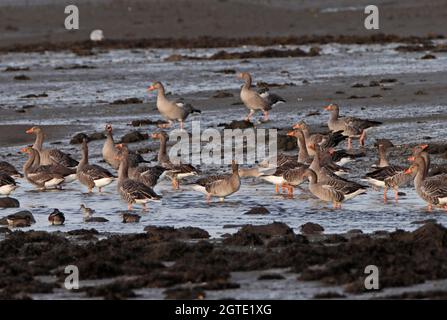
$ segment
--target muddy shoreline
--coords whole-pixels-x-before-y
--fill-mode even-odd
[[[415,292],[404,288],[434,280],[447,279],[447,229],[433,222],[428,222],[412,232],[398,230],[394,232],[378,231],[366,235],[360,230],[351,230],[344,234],[323,234],[315,225],[302,229],[305,234],[296,234],[287,224],[276,222],[266,225],[244,226],[236,234],[229,234],[220,239],[209,239],[209,234],[205,230],[189,227],[181,228],[146,226],[145,233],[129,235],[100,234],[94,229],[75,230],[70,232],[14,231],[4,228],[0,229],[5,239],[0,242],[0,298],[5,299],[24,299],[66,292],[66,297],[119,299],[136,298],[149,298],[152,289],[167,299],[203,299],[218,294],[227,298],[234,298],[241,286],[232,275],[239,272],[260,272],[257,282],[272,285],[285,279],[299,283],[311,281],[320,283],[321,289],[312,298],[385,298],[391,294],[387,290],[396,287],[405,287],[398,293],[393,293],[392,298],[404,298],[445,297],[446,292],[430,286],[424,290]],[[365,266],[373,264],[380,269],[380,289],[373,294],[364,288]],[[81,289],[69,292],[62,287],[65,279],[64,268],[68,265],[76,265],[79,269]],[[282,270],[275,273],[267,270]]]
[[[154,38],[106,40],[99,42],[85,41],[63,42],[42,42],[34,44],[16,44],[4,47],[0,47],[0,52],[20,52],[71,51],[79,55],[89,55],[94,54],[91,50],[136,49],[163,48],[184,49],[207,48],[221,48],[225,47],[230,48],[244,46],[259,46],[263,47],[281,45],[281,46],[292,45],[326,44],[330,43],[345,44],[377,44],[400,43],[416,45],[425,45],[429,46],[432,40],[437,40],[446,38],[443,34],[422,36],[400,36],[393,34],[387,34],[379,33],[371,35],[315,35],[272,37],[246,37],[234,38],[205,36],[194,38]]]

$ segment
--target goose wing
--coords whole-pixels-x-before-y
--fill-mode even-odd
[[[78,165],[78,161],[74,160],[71,156],[57,149],[52,149],[48,151],[48,154],[51,160],[54,164],[58,164],[62,165],[66,167],[75,167]]]
[[[143,199],[158,200],[162,198],[160,195],[156,194],[154,190],[140,182],[128,179],[124,181],[120,187],[120,191],[125,193],[130,197],[133,199]]]

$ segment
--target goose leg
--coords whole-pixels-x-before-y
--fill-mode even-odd
[[[132,209],[132,204],[128,204],[128,211],[131,211]]]
[[[365,144],[366,132],[367,131],[363,130],[361,136],[360,135],[360,139],[359,141],[362,147],[364,147]]]
[[[395,199],[396,203],[397,203],[399,199],[398,190],[396,187],[394,190],[395,195]]]
[[[432,212],[432,204],[428,204],[427,210],[430,212]]]
[[[383,196],[384,203],[388,202],[387,201],[387,187],[384,187],[384,191]]]
[[[101,192],[102,194],[102,187],[100,187],[98,189],[100,194]]]
[[[210,204],[211,200],[211,195],[206,195],[206,200],[207,204]]]
[[[180,129],[183,130],[184,128],[184,122],[182,121],[180,121]]]
[[[245,121],[250,121],[251,116],[254,114],[254,110],[250,110],[249,114],[246,116]]]
[[[348,137],[348,145],[347,149],[350,150],[352,149],[352,138],[350,137]]]
[[[288,192],[288,196],[291,198],[293,198],[294,190],[293,186],[287,186]]]
[[[275,185],[275,193],[279,193],[279,185]]]

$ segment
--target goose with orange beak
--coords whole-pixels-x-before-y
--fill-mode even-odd
[[[21,149],[20,151],[29,155],[29,157],[23,167],[23,171],[27,180],[32,184],[36,186],[40,190],[59,188],[61,187],[65,180],[62,175],[51,170],[51,166],[42,166],[38,165],[39,161],[40,163],[38,151],[30,147],[26,147]]]
[[[178,121],[180,124],[180,129],[184,129],[184,122],[189,115],[193,113],[201,113],[201,110],[194,108],[191,104],[185,103],[182,101],[173,101],[168,99],[165,94],[165,89],[162,83],[157,81],[147,88],[149,92],[153,91],[157,91],[157,103],[156,101],[157,108],[161,115],[169,122],[168,126],[171,126],[174,121]]]
[[[249,121],[256,111],[262,111],[264,115],[263,121],[269,121],[269,112],[273,107],[279,103],[283,103],[286,101],[284,99],[267,91],[259,93],[251,88],[252,84],[252,79],[251,75],[247,72],[243,72],[238,75],[238,78],[243,80],[244,83],[241,89],[240,97],[245,106],[249,109],[249,114],[246,116],[245,121]]]
[[[147,210],[147,202],[156,202],[160,201],[162,197],[155,193],[153,189],[140,182],[133,180],[129,179],[128,174],[128,158],[129,152],[127,146],[123,144],[115,145],[120,151],[119,155],[117,155],[117,159],[120,160],[120,164],[118,174],[118,191],[122,199],[127,202],[128,206],[128,210],[132,210],[132,204],[138,204],[142,205],[144,210]]]
[[[437,176],[431,177],[427,177],[427,173],[428,171],[426,162],[422,156],[417,156],[413,158],[413,163],[406,171],[405,169],[405,174],[410,176],[414,175],[414,181],[415,189],[420,198],[421,198],[427,203],[428,207],[428,211],[432,211],[433,206],[438,206],[442,207],[447,211],[447,177],[441,178]]]
[[[328,121],[328,125],[329,129],[333,132],[341,131],[343,135],[348,136],[348,149],[352,149],[352,138],[359,138],[361,146],[363,146],[366,138],[366,131],[371,128],[383,124],[380,122],[371,120],[367,120],[354,117],[339,117],[339,106],[336,104],[330,104],[323,109],[330,112],[330,117]]]
[[[36,137],[35,141],[32,147],[39,152],[40,160],[40,165],[61,165],[68,168],[73,168],[77,166],[78,162],[69,155],[57,149],[47,149],[43,148],[44,137],[44,133],[41,127],[35,126],[25,131],[28,134],[34,134]]]

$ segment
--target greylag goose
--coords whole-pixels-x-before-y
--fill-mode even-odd
[[[32,184],[36,186],[41,190],[55,188],[60,188],[65,180],[63,176],[59,173],[57,173],[52,170],[52,166],[44,166],[43,169],[40,165],[36,167],[34,164],[40,162],[39,157],[39,152],[31,147],[28,147],[21,149],[21,152],[26,153],[30,156],[23,167],[23,171],[27,180]]]
[[[306,143],[307,150],[310,155],[314,157],[314,150],[308,147],[312,144],[318,144],[321,148],[323,150],[336,147],[340,142],[347,138],[341,133],[344,131],[338,131],[332,132],[328,134],[319,134],[321,133],[310,134],[310,129],[308,125],[304,121],[300,121],[300,122],[294,125],[292,129],[301,129],[304,135]]]
[[[172,185],[174,189],[179,189],[179,184],[178,180],[182,179],[186,177],[191,176],[197,175],[201,172],[193,166],[189,164],[182,164],[184,163],[175,164],[171,162],[167,154],[167,150],[166,146],[169,137],[165,131],[160,131],[151,135],[152,138],[160,140],[160,147],[158,155],[158,161],[161,166],[167,170],[166,175],[172,179]]]
[[[382,124],[381,122],[369,120],[366,120],[354,117],[339,117],[339,106],[335,104],[331,104],[327,106],[324,109],[331,112],[330,118],[328,122],[328,126],[331,131],[335,132],[342,131],[343,135],[348,136],[348,149],[352,149],[352,138],[359,138],[360,143],[363,147],[366,136],[366,131],[370,128]]]
[[[113,129],[111,124],[107,124],[105,128],[106,136],[106,140],[104,144],[102,149],[102,153],[104,161],[110,165],[113,169],[118,170],[119,166],[119,162],[120,161],[116,160],[119,152],[116,148],[113,136]],[[140,163],[148,163],[149,161],[144,160],[142,156],[131,151],[129,151],[129,161],[137,165]]]
[[[152,190],[153,189],[140,182],[133,180],[129,179],[128,174],[128,151],[127,146],[121,144],[116,146],[121,150],[119,157],[120,163],[118,178],[118,191],[122,198],[122,199],[126,201],[128,205],[128,210],[132,210],[132,204],[142,204],[145,211],[147,208],[147,203],[150,201],[158,201],[162,198]]]
[[[11,194],[14,190],[18,188],[18,187],[15,180],[12,177],[5,173],[0,173],[0,193],[1,195],[5,195],[7,196]]]
[[[184,122],[189,115],[193,113],[201,113],[201,110],[194,108],[191,104],[187,104],[183,102],[179,101],[172,101],[168,99],[165,95],[165,88],[161,82],[154,82],[148,89],[148,91],[152,91],[157,90],[157,108],[162,116],[169,122],[169,126],[171,126],[173,121],[177,121],[180,123],[180,127],[182,130],[184,126]]]
[[[387,200],[387,192],[389,188],[393,188],[395,195],[395,199],[397,202],[399,197],[398,192],[399,187],[408,183],[412,180],[412,177],[406,174],[405,173],[406,168],[401,166],[393,165],[389,165],[384,167],[381,167],[373,171],[366,174],[363,178],[376,188],[384,188],[383,198],[385,203]],[[419,148],[415,148],[413,151],[413,156],[417,156],[427,147],[423,147]],[[379,143],[378,148],[383,148],[383,144]]]
[[[102,192],[102,188],[110,184],[115,180],[115,176],[106,169],[100,166],[96,165],[90,165],[88,158],[88,147],[86,139],[83,139],[81,148],[82,156],[81,160],[77,168],[76,174],[78,179],[81,184],[85,185],[88,189],[88,193],[91,193],[93,188],[97,187],[99,192]]]
[[[12,165],[5,161],[0,161],[0,173],[3,173],[8,175],[14,178],[19,178],[23,177],[23,175],[17,171],[17,169]]]
[[[108,219],[101,217],[93,217],[93,215],[95,212],[96,211],[92,209],[87,207],[83,204],[81,204],[80,208],[83,212],[83,218],[84,222],[88,223],[95,222],[99,222],[101,223],[110,221]]]
[[[308,179],[309,183],[309,190],[312,194],[318,198],[323,201],[330,202],[332,203],[334,208],[341,208],[341,204],[345,199],[345,195],[334,187],[325,183],[319,182],[317,175],[312,169],[308,168],[304,172],[303,176]]]
[[[433,206],[443,206],[447,211],[447,178],[441,179],[437,176],[431,177],[427,177],[427,170],[426,165],[424,158],[420,156],[416,156],[413,164],[404,172],[410,177],[415,174],[414,181],[415,188],[417,193],[422,199],[428,203],[428,210],[431,211]]]
[[[232,163],[232,174],[216,175],[212,175],[199,179],[192,185],[192,189],[199,192],[205,194],[208,204],[211,200],[211,197],[218,197],[222,203],[226,197],[236,192],[240,189],[240,180],[238,164],[233,160]]]
[[[324,166],[323,169],[320,165],[320,159],[321,151],[319,146],[315,144],[311,144],[310,148],[314,149],[315,153],[314,159],[309,168],[313,170],[317,175],[318,181],[328,185],[343,193],[345,197],[345,201],[351,199],[367,191],[367,187],[357,183],[340,177],[335,174]]]
[[[46,165],[59,164],[66,167],[71,168],[78,166],[78,161],[74,160],[71,156],[57,149],[44,149],[43,146],[44,133],[40,127],[35,126],[31,128],[26,131],[27,134],[36,134],[36,139],[32,147],[39,152],[40,157],[41,165]]]
[[[53,209],[55,210],[49,215],[48,220],[49,221],[51,225],[63,225],[65,221],[65,217],[64,214],[57,209]]]
[[[260,94],[251,88],[252,84],[252,79],[251,75],[247,72],[241,72],[238,77],[244,80],[244,84],[241,89],[240,97],[245,106],[250,110],[249,114],[245,118],[246,121],[250,121],[251,116],[258,110],[263,112],[264,116],[264,121],[268,121],[269,115],[269,109],[270,111],[275,103],[280,102],[284,102],[286,101],[278,96],[272,99],[272,94],[269,93],[268,95],[264,92]]]

